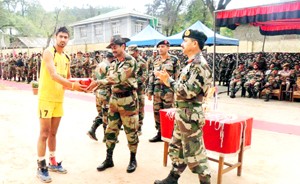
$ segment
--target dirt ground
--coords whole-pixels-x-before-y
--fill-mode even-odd
[[[146,101],[146,110],[143,129],[143,134],[140,138],[137,157],[138,167],[136,171],[130,174],[126,173],[126,168],[128,164],[130,155],[127,145],[127,141],[124,132],[120,132],[119,138],[120,142],[116,146],[113,157],[115,166],[103,172],[97,172],[96,168],[105,158],[105,143],[92,141],[86,134],[96,114],[95,104],[93,94],[80,94],[76,92],[67,92],[64,105],[65,113],[60,125],[57,137],[57,161],[63,160],[63,166],[68,169],[68,174],[64,175],[50,172],[54,184],[94,184],[98,183],[109,184],[151,184],[156,179],[166,178],[171,168],[169,159],[167,168],[162,166],[163,143],[149,143],[148,139],[155,135],[153,114],[151,110],[151,102]],[[37,96],[34,96],[30,90],[18,89],[8,86],[0,80],[0,184],[26,184],[41,183],[35,178],[37,153],[36,148],[39,126],[37,115]],[[299,156],[300,152],[299,144],[300,140],[300,134],[289,134],[256,128],[254,127],[252,135],[252,147],[245,151],[242,177],[236,176],[236,171],[232,171],[223,175],[223,184],[261,184],[298,183],[298,168],[300,164]],[[265,103],[261,100],[248,99],[242,98],[231,99],[223,93],[219,98],[218,110],[225,112],[251,116],[259,120],[277,123],[283,126],[293,125],[298,130],[300,119],[299,115],[299,103],[281,102],[274,100],[269,103]],[[187,168],[179,180],[179,184],[194,184],[199,183],[196,175]],[[217,168],[217,163],[210,162],[212,173],[212,183],[216,184]],[[98,139],[102,139],[103,132],[102,125],[97,132]],[[235,161],[238,157],[228,157],[227,161]]]

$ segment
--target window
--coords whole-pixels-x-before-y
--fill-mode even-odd
[[[139,22],[138,21],[135,25],[135,33],[138,33],[142,30],[143,24]]]
[[[103,28],[102,24],[98,24],[94,25],[94,30],[95,36],[98,36],[103,35]]]
[[[87,28],[85,27],[80,27],[79,29],[80,33],[80,37],[87,37]]]
[[[112,27],[113,35],[116,35],[120,34],[120,23],[116,22],[118,23],[112,23]]]

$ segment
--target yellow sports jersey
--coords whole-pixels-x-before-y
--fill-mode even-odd
[[[64,96],[64,90],[62,85],[58,83],[51,79],[51,77],[46,67],[45,61],[43,59],[41,62],[40,76],[39,83],[39,90],[38,92],[39,96],[39,100],[42,100],[54,102],[63,102]],[[67,78],[70,65],[70,62],[68,58],[64,53],[59,54],[61,53],[55,52],[55,47],[48,47],[47,49],[52,53],[54,57],[53,59],[57,74],[65,78]]]

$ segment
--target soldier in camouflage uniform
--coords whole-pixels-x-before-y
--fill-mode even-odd
[[[21,53],[19,53],[16,63],[16,77],[18,78],[17,82],[20,82],[21,78],[23,78],[24,72],[24,60],[22,56],[24,55]]]
[[[223,81],[223,84],[224,86],[227,81],[226,80],[226,76],[225,76],[228,65],[227,59],[227,55],[225,54],[221,59],[219,63],[219,87]]]
[[[145,80],[146,86],[145,93],[148,94],[149,82],[149,76],[151,76],[153,71],[153,65],[155,58],[156,60],[157,54],[157,50],[155,47],[152,53],[152,56],[148,58],[147,63],[147,71],[148,75],[146,81]]]
[[[93,124],[91,128],[87,133],[91,139],[98,141],[98,140],[95,133],[96,129],[102,124],[103,124],[104,134],[105,136],[105,132],[108,122],[108,110],[109,100],[111,95],[111,91],[110,86],[100,86],[95,90],[96,100],[96,106],[98,114],[93,122]],[[108,75],[109,68],[111,63],[113,62],[114,58],[113,54],[109,51],[105,59],[100,63],[97,66],[95,70],[95,75],[97,80],[101,80],[106,78]],[[103,142],[107,141],[106,140],[104,135]]]
[[[97,51],[95,52],[95,56],[92,60],[90,67],[91,72],[91,76],[88,77],[91,78],[96,79],[96,77],[95,70],[98,64],[101,63],[101,62],[103,59],[104,58],[100,59],[100,53],[101,52]]]
[[[177,80],[180,72],[180,66],[179,68],[180,63],[177,57],[172,55],[168,54],[170,43],[166,40],[158,42],[157,47],[159,50],[159,55],[156,59],[153,64],[153,71],[149,77],[148,97],[151,102],[153,95],[153,106],[155,123],[155,127],[157,130],[157,134],[153,138],[148,141],[153,142],[157,142],[162,141],[161,138],[160,121],[159,110],[162,109],[170,108],[174,107],[174,92],[164,84],[156,77],[155,78],[154,72],[166,69],[171,77]]]
[[[273,68],[272,73],[265,77],[265,83],[263,87],[262,91],[265,92],[266,96],[266,99],[263,101],[269,101],[270,97],[270,93],[272,93],[272,90],[277,89],[279,89],[281,84],[280,75],[278,73],[278,68]]]
[[[128,50],[129,54],[135,58],[137,62],[137,75],[138,87],[137,91],[139,104],[139,122],[138,135],[141,135],[142,133],[142,128],[144,116],[145,97],[145,82],[147,78],[147,74],[146,61],[139,55],[139,51],[137,46],[136,45],[132,45],[128,47]]]
[[[169,155],[172,161],[173,166],[168,177],[163,180],[156,180],[154,184],[177,184],[181,173],[184,171],[187,166],[193,173],[198,174],[200,184],[210,184],[211,173],[209,167],[203,140],[203,133],[202,129],[205,123],[205,119],[203,109],[202,110],[203,99],[207,94],[212,82],[212,72],[202,55],[201,51],[207,38],[205,34],[196,30],[189,29],[184,32],[183,37],[183,43],[181,44],[184,53],[188,56],[187,65],[182,71],[177,82],[169,76],[169,74],[165,71],[158,71],[154,73],[158,77],[175,92],[176,105],[175,120],[175,125],[173,133],[172,141],[169,148]]]
[[[244,63],[243,62],[239,62],[239,64],[238,68],[237,68],[233,71],[232,76],[230,82],[230,92],[231,92],[230,96],[231,98],[235,98],[235,96],[236,92],[240,89],[243,84],[244,84],[245,80],[246,71],[244,67]]]
[[[253,70],[251,70],[247,73],[246,77],[246,81],[244,85],[245,88],[249,95],[249,96],[247,97],[252,98],[250,97],[257,98],[257,93],[259,92],[261,85],[262,79],[263,81],[264,76],[263,72],[262,72],[258,69],[258,65],[256,64],[253,65]]]
[[[136,60],[125,52],[126,45],[125,43],[130,40],[127,38],[123,38],[119,35],[112,36],[112,38],[107,48],[111,48],[112,51],[116,59],[116,62],[112,63],[110,67],[109,76],[105,79],[94,81],[91,84],[86,90],[90,90],[97,86],[111,86],[112,93],[109,104],[109,120],[108,126],[105,133],[106,140],[107,154],[105,161],[99,166],[97,168],[98,171],[103,171],[109,168],[114,166],[112,158],[113,152],[117,139],[120,129],[121,123],[124,127],[124,129],[128,141],[128,145],[130,152],[130,160],[129,164],[127,168],[127,172],[131,173],[135,171],[137,166],[136,158],[136,154],[139,140],[137,135],[138,123],[138,111],[137,84],[137,64]]]
[[[84,61],[84,58],[82,57],[82,53],[83,52],[79,51],[78,50],[76,58],[73,60],[72,61],[71,66],[69,66],[73,69],[71,70],[74,70],[74,76],[71,76],[77,78],[82,78],[83,76],[83,74],[82,65]]]
[[[3,79],[6,80],[8,79],[9,75],[8,64],[9,66],[9,56],[7,55],[4,56],[3,72]]]

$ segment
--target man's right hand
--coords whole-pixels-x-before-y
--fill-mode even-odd
[[[79,91],[83,92],[84,91],[85,93],[88,86],[80,84],[79,81],[75,81],[77,82],[74,82],[74,86],[73,90]]]

